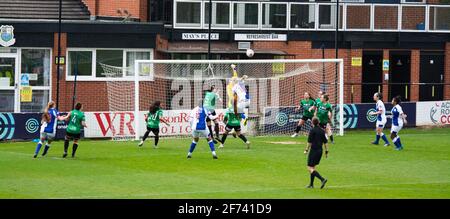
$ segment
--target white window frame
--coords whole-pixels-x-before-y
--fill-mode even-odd
[[[401,4],[426,4],[426,0],[422,0],[421,2],[408,2],[408,0],[401,0]]]
[[[212,21],[211,29],[231,29],[232,23],[232,15],[233,17],[232,10],[232,5],[231,1],[212,1],[213,6],[212,7]],[[228,4],[229,8],[228,14],[229,12],[229,18],[228,25],[227,27],[223,26],[215,26],[217,25],[216,22],[217,19],[216,10],[214,10],[214,8],[215,4],[217,9],[217,4]],[[202,16],[203,24],[203,29],[208,29],[208,23],[205,19],[207,15],[206,14],[206,5],[209,4],[209,1],[205,1],[202,8],[203,12],[202,12],[204,16]]]
[[[373,4],[373,11],[371,15],[373,18],[372,22],[373,26],[372,30],[378,32],[387,32],[398,31],[400,30],[401,18],[401,8],[399,4]],[[376,29],[375,26],[375,19],[376,19],[374,15],[375,14],[375,10],[377,6],[384,7],[397,7],[397,28],[395,29]]]
[[[317,10],[316,10],[318,6],[316,3],[306,2],[296,2],[294,3],[290,3],[289,6],[289,17],[288,15],[289,23],[289,29],[292,30],[310,31],[317,30],[318,24],[317,18],[318,18],[317,14]],[[314,9],[314,23],[315,23],[313,28],[299,28],[291,27],[292,6],[294,5],[312,5],[314,6],[313,11]]]
[[[333,31],[337,28],[335,27],[328,29],[321,29],[320,26],[319,14],[320,8],[321,5],[325,5],[336,6],[336,4],[330,3],[315,3],[317,4],[316,11],[316,16],[317,20],[316,25],[316,31]],[[338,29],[341,31],[344,31],[346,26],[346,4],[342,3],[340,3],[339,6],[342,6],[342,10],[340,10],[340,14],[342,14],[342,27]],[[332,20],[334,20],[336,16],[335,15],[335,11],[337,10],[331,10],[331,11],[330,15]],[[339,26],[339,21],[338,24]]]
[[[83,51],[92,52],[92,57],[91,76],[77,76],[77,81],[134,81],[134,76],[127,76],[125,71],[127,58],[126,56],[127,52],[150,52],[150,60],[154,60],[154,49],[135,48],[67,48],[66,53],[66,81],[75,81],[75,76],[69,75],[70,70],[69,52],[78,51]],[[122,53],[123,58],[122,63],[122,77],[115,78],[99,77],[96,76],[97,50],[121,50],[123,54]],[[150,80],[149,78],[144,76],[139,76],[140,80],[145,81]]]
[[[262,21],[262,11],[261,2],[249,1],[250,2],[244,1],[232,1],[232,9],[231,7],[232,14],[231,21],[232,29],[237,30],[257,30],[261,29]],[[235,26],[234,21],[234,4],[257,4],[258,6],[258,23],[256,26],[258,27],[250,27],[249,25],[245,25],[245,27],[236,27],[240,25],[238,24]],[[244,14],[244,18],[245,20],[245,16]],[[237,17],[239,17],[238,15]]]
[[[53,58],[53,50],[52,48],[44,47],[19,47],[18,50],[17,54],[18,54],[19,70],[19,74],[22,74],[22,50],[48,50],[50,51],[50,55],[49,78],[50,78],[48,86],[32,86],[33,90],[49,90],[50,99],[51,99],[52,85],[53,74],[52,73],[54,61]]]
[[[173,21],[174,28],[181,29],[202,29],[204,25],[204,1],[198,0],[174,0],[173,12],[173,16],[174,22]],[[200,22],[198,25],[194,23],[179,23],[177,20],[177,9],[178,3],[199,3],[200,5]]]
[[[430,12],[432,7],[439,8],[450,8],[450,5],[427,5],[427,11],[426,9],[427,14],[426,19],[426,31],[429,32],[435,32],[446,33],[450,33],[450,30],[431,30],[429,29],[430,17]],[[436,19],[436,17],[433,18]]]
[[[399,19],[400,23],[399,33],[400,32],[426,32],[427,30],[427,25],[426,21],[427,21],[429,16],[427,8],[429,8],[425,5],[411,4],[406,4],[404,5],[400,4],[401,11]],[[420,7],[425,8],[425,13],[424,17],[425,29],[423,30],[417,30],[403,29],[403,8],[405,7]]]
[[[287,2],[262,2],[260,8],[261,6],[261,29],[266,30],[288,30],[289,26],[290,26],[289,21],[290,14],[289,7]],[[286,27],[284,28],[280,28],[264,27],[264,22],[262,19],[264,11],[262,10],[264,9],[263,5],[285,5],[286,7],[286,18],[285,23],[286,21]],[[269,20],[270,20],[270,9],[267,17],[266,15],[266,19]]]
[[[373,4],[367,4],[354,3],[350,4],[344,4],[344,8],[345,8],[343,12],[345,11],[345,13],[343,14],[345,18],[345,26],[344,30],[349,31],[371,31],[373,30],[374,22],[374,9]],[[369,28],[366,29],[362,28],[349,28],[347,24],[348,19],[347,18],[347,13],[349,5],[350,7],[354,6],[358,7],[359,6],[369,7],[370,14],[369,17]]]

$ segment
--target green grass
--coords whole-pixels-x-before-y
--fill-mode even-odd
[[[305,188],[309,181],[309,175],[306,170],[306,157],[303,153],[305,142],[304,136],[294,139],[287,137],[251,137],[252,149],[247,150],[240,140],[229,137],[225,149],[218,149],[219,160],[213,160],[206,142],[202,139],[190,160],[185,157],[191,140],[187,138],[183,139],[161,139],[159,149],[152,149],[152,140],[146,142],[143,148],[138,148],[134,142],[91,141],[82,139],[76,158],[61,159],[63,142],[55,142],[46,157],[32,158],[36,144],[32,142],[0,143],[0,198],[450,198],[450,129],[410,129],[402,130],[401,135],[405,150],[398,152],[391,147],[373,146],[368,143],[374,139],[374,131],[348,131],[344,137],[336,137],[336,144],[331,146],[329,159],[323,158],[318,170],[329,180],[326,188],[309,190]],[[275,144],[292,140],[299,144]],[[316,187],[320,186],[316,180]]]

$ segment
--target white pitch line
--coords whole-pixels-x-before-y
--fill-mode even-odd
[[[293,188],[289,187],[287,188],[258,189],[246,190],[242,190],[208,191],[200,191],[184,192],[162,193],[150,193],[142,194],[124,195],[102,196],[74,196],[64,197],[50,198],[53,199],[99,199],[118,198],[127,197],[125,198],[142,197],[160,196],[177,195],[202,194],[226,193],[231,193],[254,192],[274,191],[287,190],[302,190],[306,188],[302,187],[297,187]],[[444,182],[440,182],[418,183],[403,183],[381,184],[371,184],[349,185],[326,186],[324,191],[326,191],[326,188],[348,188],[367,187],[397,185],[399,186],[403,185],[407,185],[426,184],[424,185],[433,184],[449,184],[450,182],[446,181]]]

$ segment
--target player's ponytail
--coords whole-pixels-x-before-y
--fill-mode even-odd
[[[314,99],[309,92],[304,92],[308,94],[309,100],[314,100]]]
[[[380,92],[376,92],[375,94],[379,100],[382,100],[382,94]]]
[[[156,112],[156,111],[160,109],[160,103],[162,102],[158,101],[156,101],[150,106],[149,111],[151,114],[155,114]]]
[[[55,103],[52,101],[50,101],[45,108],[42,116],[42,120],[46,122],[49,122],[50,120],[50,118],[49,109],[54,107]]]
[[[396,104],[400,104],[401,102],[401,96],[397,95],[399,96],[394,97],[393,99]]]

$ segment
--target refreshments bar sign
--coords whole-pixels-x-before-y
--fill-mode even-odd
[[[287,35],[285,34],[235,34],[235,41],[287,41]]]

